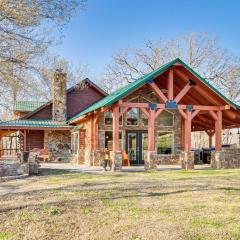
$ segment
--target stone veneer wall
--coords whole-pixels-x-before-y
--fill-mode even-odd
[[[240,148],[227,148],[220,151],[213,151],[211,154],[211,164],[213,168],[240,168]]]
[[[66,130],[67,131],[44,131],[44,148],[45,148],[49,149],[51,153],[51,157],[50,161],[59,161],[68,162],[70,161],[71,153],[70,155],[71,145],[71,135],[70,131]]]
[[[0,163],[0,177],[13,176],[25,175],[26,173],[28,176],[29,172],[29,165],[28,163],[12,162],[3,161],[1,162]]]

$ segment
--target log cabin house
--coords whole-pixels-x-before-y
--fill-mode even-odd
[[[206,131],[209,137],[209,146],[212,147],[212,139],[215,135],[215,149],[212,153],[212,166],[217,168],[224,167],[240,167],[240,149],[222,149],[222,129],[236,128],[240,127],[240,106],[231,101],[222,94],[180,59],[177,58],[135,81],[123,87],[108,95],[88,79],[84,80],[90,87],[84,88],[72,88],[66,91],[66,75],[60,71],[55,72],[52,88],[52,100],[16,120],[0,123],[1,137],[8,132],[19,131],[22,140],[19,151],[28,151],[34,148],[50,148],[55,158],[64,158],[64,154],[71,148],[71,161],[76,164],[99,165],[103,150],[107,148],[111,152],[112,170],[121,170],[123,153],[127,155],[131,165],[144,165],[146,169],[153,169],[159,164],[180,164],[184,168],[190,169],[194,167],[194,154],[191,147],[191,132],[198,131]]]

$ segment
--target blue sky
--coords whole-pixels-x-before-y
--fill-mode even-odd
[[[173,0],[169,1],[157,0],[88,0],[87,10],[83,12],[78,12],[71,20],[64,33],[64,37],[61,43],[53,49],[62,56],[66,58],[72,63],[77,65],[79,61],[88,63],[93,76],[99,76],[103,70],[105,65],[111,61],[111,55],[119,49],[126,47],[140,47],[146,39],[156,40],[160,38],[169,38],[190,32],[203,32],[217,37],[221,46],[227,48],[234,54],[240,56],[240,0]]]

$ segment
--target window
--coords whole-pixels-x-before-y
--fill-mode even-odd
[[[171,113],[167,111],[164,111],[157,117],[156,121],[158,126],[173,126],[173,121],[174,117],[173,113]]]
[[[104,124],[107,125],[112,125],[113,121],[112,117],[112,113],[110,111],[106,111],[105,113],[104,111]]]
[[[113,123],[112,112],[108,111],[104,112],[104,124],[107,125],[112,125]],[[122,115],[119,119],[119,125],[122,126]]]
[[[173,132],[158,132],[157,137],[157,154],[172,154],[173,140]]]
[[[105,131],[105,148],[106,148],[111,151],[113,148],[113,132],[111,131]],[[119,135],[119,149],[122,149],[123,145],[122,137],[122,133],[120,130]]]
[[[139,109],[137,108],[131,108],[131,109],[127,111],[127,125],[130,126],[134,126],[138,125],[139,113]]]
[[[72,147],[71,146],[72,152],[73,154],[77,154],[78,152],[78,132],[74,132],[73,134],[72,132],[71,139],[71,145]]]

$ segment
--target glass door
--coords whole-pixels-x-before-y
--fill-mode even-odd
[[[143,151],[147,150],[148,145],[147,142],[147,132],[143,131],[127,131],[126,136],[126,151],[128,155],[129,160],[131,165],[139,165],[144,164],[144,156]]]

